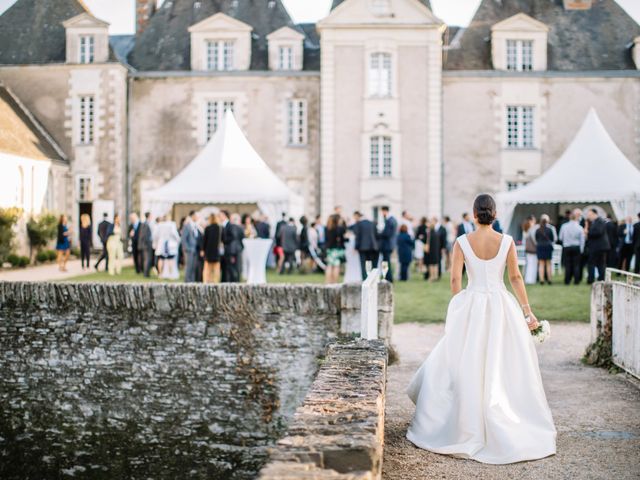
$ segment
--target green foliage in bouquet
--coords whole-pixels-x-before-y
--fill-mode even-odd
[[[14,247],[15,233],[13,229],[14,226],[17,222],[22,212],[20,208],[0,208],[0,262],[9,261],[9,257]]]
[[[48,243],[56,237],[57,233],[57,226],[58,220],[56,216],[50,213],[44,213],[36,218],[31,218],[27,224],[27,231],[32,251],[33,249],[40,253],[43,248],[47,246]],[[42,261],[39,258],[38,261]]]

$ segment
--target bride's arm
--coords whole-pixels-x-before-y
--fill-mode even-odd
[[[453,245],[452,259],[450,281],[450,285],[453,296],[459,293],[462,289],[462,280],[464,260],[464,256],[457,240]]]
[[[515,243],[512,242],[508,253],[507,262],[510,283],[519,302],[523,309],[523,313],[530,316],[530,322],[528,325],[531,330],[537,329],[538,323],[536,318],[532,312],[529,303],[524,282],[519,268]]]

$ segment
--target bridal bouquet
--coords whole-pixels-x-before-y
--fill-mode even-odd
[[[547,320],[538,321],[540,322],[537,328],[531,331],[531,335],[533,336],[534,340],[539,343],[543,343],[550,335],[550,325]]]

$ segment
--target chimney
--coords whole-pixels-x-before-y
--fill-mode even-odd
[[[589,10],[592,5],[592,0],[563,0],[565,10]]]
[[[135,9],[136,31],[136,35],[141,34],[145,29],[151,16],[152,16],[155,11],[156,7],[156,0],[135,0]]]

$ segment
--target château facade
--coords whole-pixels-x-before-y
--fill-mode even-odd
[[[358,209],[373,217],[382,205],[419,214],[459,216],[478,192],[498,192],[530,182],[550,166],[566,147],[590,108],[594,107],[614,140],[627,157],[640,167],[640,26],[612,0],[483,0],[468,28],[447,26],[432,13],[429,0],[334,0],[330,14],[316,24],[294,24],[280,0],[166,0],[158,7],[153,0],[137,0],[136,35],[108,37],[108,24],[94,17],[79,0],[19,0],[0,17],[0,81],[16,95],[62,149],[69,163],[68,180],[50,188],[63,188],[64,209],[76,223],[81,213],[121,212],[140,210],[144,190],[158,187],[181,170],[207,142],[230,107],[250,141],[275,173],[305,199],[306,213],[327,215],[338,204],[347,212]]]

